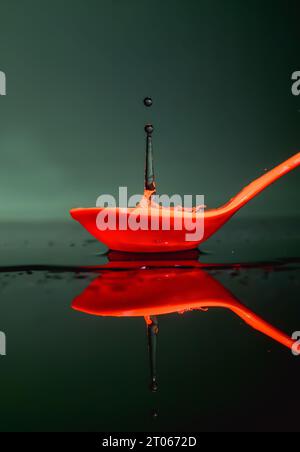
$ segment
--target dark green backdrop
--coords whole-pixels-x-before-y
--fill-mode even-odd
[[[208,207],[214,207],[224,202],[248,182],[300,149],[300,98],[291,95],[291,73],[300,69],[299,2],[290,1],[152,0],[0,0],[0,69],[7,74],[7,97],[0,97],[0,219],[65,219],[70,207],[94,205],[97,196],[103,193],[115,193],[118,185],[127,185],[131,193],[140,192],[143,186],[144,142],[143,126],[146,121],[153,121],[155,126],[155,162],[159,192],[205,194]],[[280,181],[244,210],[244,215],[265,214],[291,215],[297,208],[300,176],[297,171]],[[141,101],[146,94],[154,97],[154,107],[146,110]]]
[[[232,431],[299,430],[299,363],[288,350],[254,331],[225,309],[159,317],[158,394],[148,391],[149,371],[145,325],[143,318],[95,318],[70,309],[73,301],[97,274],[69,270],[71,266],[96,266],[107,263],[105,249],[68,216],[70,207],[94,205],[100,193],[116,193],[119,185],[127,185],[131,194],[143,189],[145,122],[153,121],[156,174],[160,193],[204,194],[209,208],[225,202],[246,183],[300,150],[300,97],[291,95],[292,73],[300,69],[300,1],[235,0],[0,0],[0,69],[7,74],[7,97],[0,97],[0,330],[7,334],[7,357],[0,357],[0,431]],[[209,272],[242,303],[289,335],[299,329],[299,270],[300,242],[298,213],[300,173],[299,167],[246,206],[239,215],[203,245],[199,259],[202,264],[225,264]],[[144,265],[128,281],[142,288]],[[154,96],[153,109],[146,109],[141,102],[146,95]],[[122,296],[122,286],[116,282],[114,288]],[[160,414],[153,420],[152,409]]]

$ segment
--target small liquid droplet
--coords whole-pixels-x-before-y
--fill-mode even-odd
[[[158,384],[156,380],[155,379],[151,382],[150,386],[150,390],[153,392],[157,392],[158,390]]]
[[[143,104],[147,107],[151,107],[153,103],[153,102],[152,98],[148,97],[146,97],[143,102],[145,103]]]
[[[151,135],[153,132],[154,128],[152,124],[147,124],[145,127],[145,132],[149,135]]]
[[[153,419],[157,419],[159,415],[159,413],[157,409],[153,409],[151,414]]]

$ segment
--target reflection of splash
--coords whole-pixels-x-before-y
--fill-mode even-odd
[[[153,316],[174,313],[182,313],[187,311],[211,308],[225,308],[233,312],[254,329],[259,331],[285,346],[291,348],[294,342],[291,338],[261,318],[237,300],[234,296],[209,274],[199,268],[164,268],[127,270],[121,272],[109,271],[104,272],[87,287],[82,294],[75,298],[72,304],[72,308],[92,315],[105,316],[138,316],[147,318]]]
[[[157,366],[156,362],[157,352],[157,345],[158,335],[159,331],[158,320],[156,316],[149,316],[144,318],[147,325],[148,347],[149,357],[150,363],[151,381],[150,388],[152,392],[156,392],[158,388],[157,377]]]

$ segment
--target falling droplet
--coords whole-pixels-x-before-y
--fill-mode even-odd
[[[157,419],[159,415],[159,413],[158,409],[153,409],[151,413],[153,419]]]
[[[151,107],[153,103],[153,102],[152,98],[148,97],[147,96],[144,100],[144,105],[147,107]]]
[[[158,384],[155,378],[151,381],[150,388],[151,392],[157,392],[158,390]]]

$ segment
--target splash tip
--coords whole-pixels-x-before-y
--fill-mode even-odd
[[[145,132],[149,135],[151,135],[153,133],[154,129],[153,125],[151,124],[146,124],[145,128]]]

